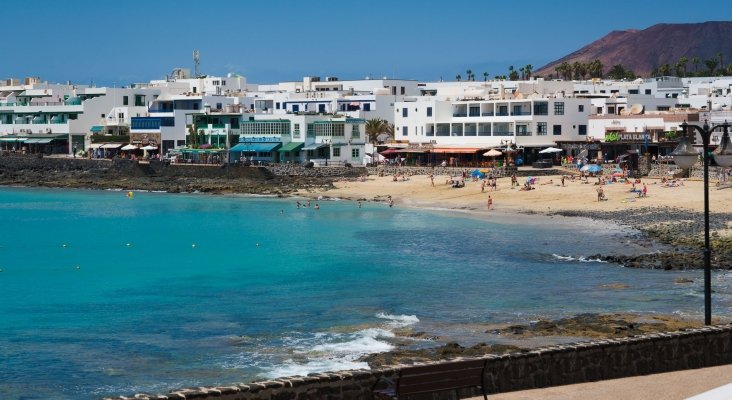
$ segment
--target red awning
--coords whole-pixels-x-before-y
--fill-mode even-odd
[[[396,154],[397,152],[397,150],[392,148],[389,148],[389,149],[382,151],[378,154],[385,155],[389,155]]]
[[[475,153],[480,150],[482,149],[479,148],[435,148],[431,150],[433,153],[456,154],[470,154]]]

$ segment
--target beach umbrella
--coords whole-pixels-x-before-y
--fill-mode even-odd
[[[561,152],[564,150],[557,148],[553,147],[549,147],[545,149],[544,149],[538,152],[541,154],[554,153]]]
[[[481,179],[485,178],[485,174],[481,171],[476,169],[471,172],[471,177],[475,177]]]
[[[148,151],[153,150],[157,150],[157,146],[147,145],[143,147],[142,146],[142,150]]]
[[[122,147],[121,150],[129,151],[130,150],[134,150],[138,149],[137,145],[129,144]]]
[[[580,170],[580,171],[587,172],[596,173],[602,171],[602,167],[599,165],[591,164],[590,164],[583,166]]]
[[[482,156],[495,157],[502,155],[502,152],[495,149],[490,149],[490,150],[482,154],[484,155]]]

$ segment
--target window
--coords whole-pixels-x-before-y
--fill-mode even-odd
[[[554,105],[554,115],[564,115],[564,102],[555,102]]]
[[[584,105],[579,105],[578,107],[578,111],[580,112],[584,112]]]
[[[197,93],[197,87],[193,87],[193,89],[192,87],[193,93]]]
[[[578,128],[578,134],[581,135],[587,135],[587,125],[579,125]]]
[[[194,110],[198,110],[199,108],[199,104],[197,103],[193,103],[193,108]]]
[[[408,110],[407,108],[403,108],[402,111],[402,117],[408,117]]]
[[[652,94],[652,93],[651,89],[645,89],[645,94],[648,95]]]
[[[427,107],[427,112],[426,110],[427,116],[428,117],[432,117],[432,107]]]
[[[294,123],[293,134],[293,138],[300,138],[300,125],[301,124],[297,123],[295,125]]]
[[[534,115],[548,115],[548,102],[535,102],[534,105]]]
[[[118,119],[123,120],[124,118],[124,113],[118,113]]]
[[[639,90],[637,89],[629,89],[628,92],[628,94],[639,94]]]
[[[553,135],[561,135],[562,133],[561,125],[553,125]]]
[[[177,140],[176,145],[176,146],[181,147],[186,145],[186,141],[184,140]]]
[[[401,88],[401,95],[405,95],[405,88],[403,85]]]
[[[101,114],[101,118],[105,118],[105,114]]]
[[[402,129],[402,136],[408,136],[408,128],[407,126],[403,126]]]
[[[356,159],[360,157],[360,149],[356,148],[355,148],[353,149],[352,150],[352,158]]]
[[[146,105],[145,102],[145,96],[143,95],[135,95],[135,106],[137,106],[141,107]]]
[[[363,111],[371,111],[371,104],[369,103],[364,103],[363,106]]]
[[[352,125],[351,137],[354,138],[360,138],[360,129],[359,125],[353,124],[355,125]]]
[[[537,122],[536,129],[537,135],[539,136],[543,136],[547,135],[547,123],[545,122]]]
[[[332,148],[333,152],[332,156],[335,157],[340,157],[341,154],[340,149],[341,151],[340,147],[334,147]]]
[[[296,105],[292,105],[292,112],[294,113],[298,113],[299,111],[299,105],[295,104]]]
[[[280,102],[276,102],[275,104],[275,108],[278,109],[280,109]]]
[[[221,110],[222,108],[222,103],[216,103],[216,109]]]
[[[128,105],[129,101],[128,96],[123,96],[123,105],[126,106]]]

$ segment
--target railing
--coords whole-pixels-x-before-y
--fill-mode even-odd
[[[513,112],[512,115],[518,116],[522,116],[531,115],[531,111],[520,111],[518,112]]]
[[[491,131],[479,131],[478,135],[481,136],[491,136]]]
[[[492,112],[488,113],[482,113],[481,116],[494,116],[494,113]]]
[[[468,116],[467,113],[453,113],[453,117],[466,117]]]
[[[507,112],[500,112],[500,111],[496,113],[495,116],[509,116],[509,113]]]
[[[507,131],[494,131],[493,134],[493,136],[513,136],[513,132]]]
[[[516,133],[516,136],[532,136],[532,132],[530,131],[520,131]]]

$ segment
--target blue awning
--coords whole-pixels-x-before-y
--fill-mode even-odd
[[[103,130],[103,126],[92,126],[90,130],[92,132],[101,132]]]
[[[230,149],[230,151],[239,152],[260,152],[264,153],[271,152],[281,146],[281,143],[277,142],[273,143],[240,143]]]

